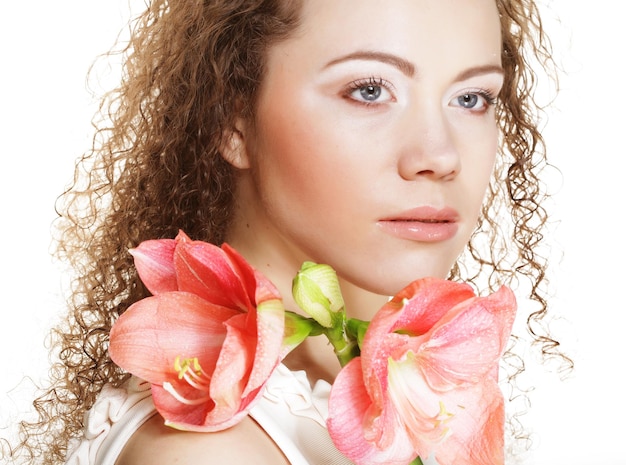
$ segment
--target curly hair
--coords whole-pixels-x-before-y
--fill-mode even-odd
[[[231,215],[234,183],[231,166],[218,154],[224,134],[233,128],[236,115],[252,116],[268,47],[296,30],[301,0],[191,0],[183,2],[152,0],[145,11],[132,22],[130,40],[117,52],[124,56],[122,84],[103,98],[91,150],[77,162],[73,185],[58,199],[57,255],[74,269],[68,316],[53,332],[58,358],[51,371],[51,385],[33,402],[40,420],[21,423],[19,441],[8,454],[32,463],[62,464],[70,441],[81,434],[83,418],[105,383],[121,384],[128,376],[108,358],[108,334],[116,318],[135,302],[149,295],[136,273],[129,250],[146,239],[174,237],[180,228],[193,238],[221,244]],[[492,288],[526,276],[530,285],[528,297],[537,307],[528,314],[528,331],[545,354],[559,356],[558,345],[540,323],[547,313],[544,260],[537,252],[547,218],[542,202],[546,196],[538,175],[547,164],[542,137],[538,128],[538,108],[533,97],[540,70],[554,77],[550,49],[534,0],[496,0],[502,25],[505,84],[496,109],[501,132],[499,160],[477,228],[465,252],[451,272],[450,279],[464,279],[479,288]],[[505,211],[511,219],[510,229],[502,220]]]

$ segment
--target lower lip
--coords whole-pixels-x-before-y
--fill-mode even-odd
[[[459,225],[455,222],[433,222],[407,221],[381,221],[377,224],[387,233],[402,239],[410,240],[418,242],[439,242],[447,240],[453,237],[456,233]]]

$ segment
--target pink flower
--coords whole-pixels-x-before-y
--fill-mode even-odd
[[[328,427],[332,438],[339,450],[358,465],[383,464],[407,464],[417,456],[427,458],[433,453],[440,465],[502,465],[504,461],[504,400],[497,383],[498,363],[508,340],[515,315],[516,304],[513,294],[506,286],[488,297],[476,297],[469,286],[444,280],[429,278],[414,282],[398,294],[376,314],[365,335],[361,355],[344,367],[335,381],[330,396]]]
[[[155,406],[168,425],[181,429],[197,431],[218,431],[234,425],[246,415],[269,377],[289,348],[283,347],[284,310],[280,295],[274,286],[225,243],[221,248],[204,242],[192,241],[182,231],[175,240],[154,240],[144,242],[132,252],[140,278],[153,295],[134,304],[121,315],[112,328],[109,351],[114,362],[131,373],[151,383]]]

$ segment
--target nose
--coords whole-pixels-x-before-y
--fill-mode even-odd
[[[443,180],[450,180],[455,178],[461,170],[461,158],[450,123],[446,120],[444,109],[435,104],[428,107],[424,106],[414,111],[407,112],[403,126],[403,134],[400,138],[403,142],[400,151],[398,162],[398,172],[403,179],[410,180],[425,178]]]

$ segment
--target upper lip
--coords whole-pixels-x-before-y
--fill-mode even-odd
[[[380,220],[383,221],[405,221],[450,223],[459,221],[459,215],[457,211],[452,208],[448,207],[439,208],[431,206],[420,206],[393,215]]]

